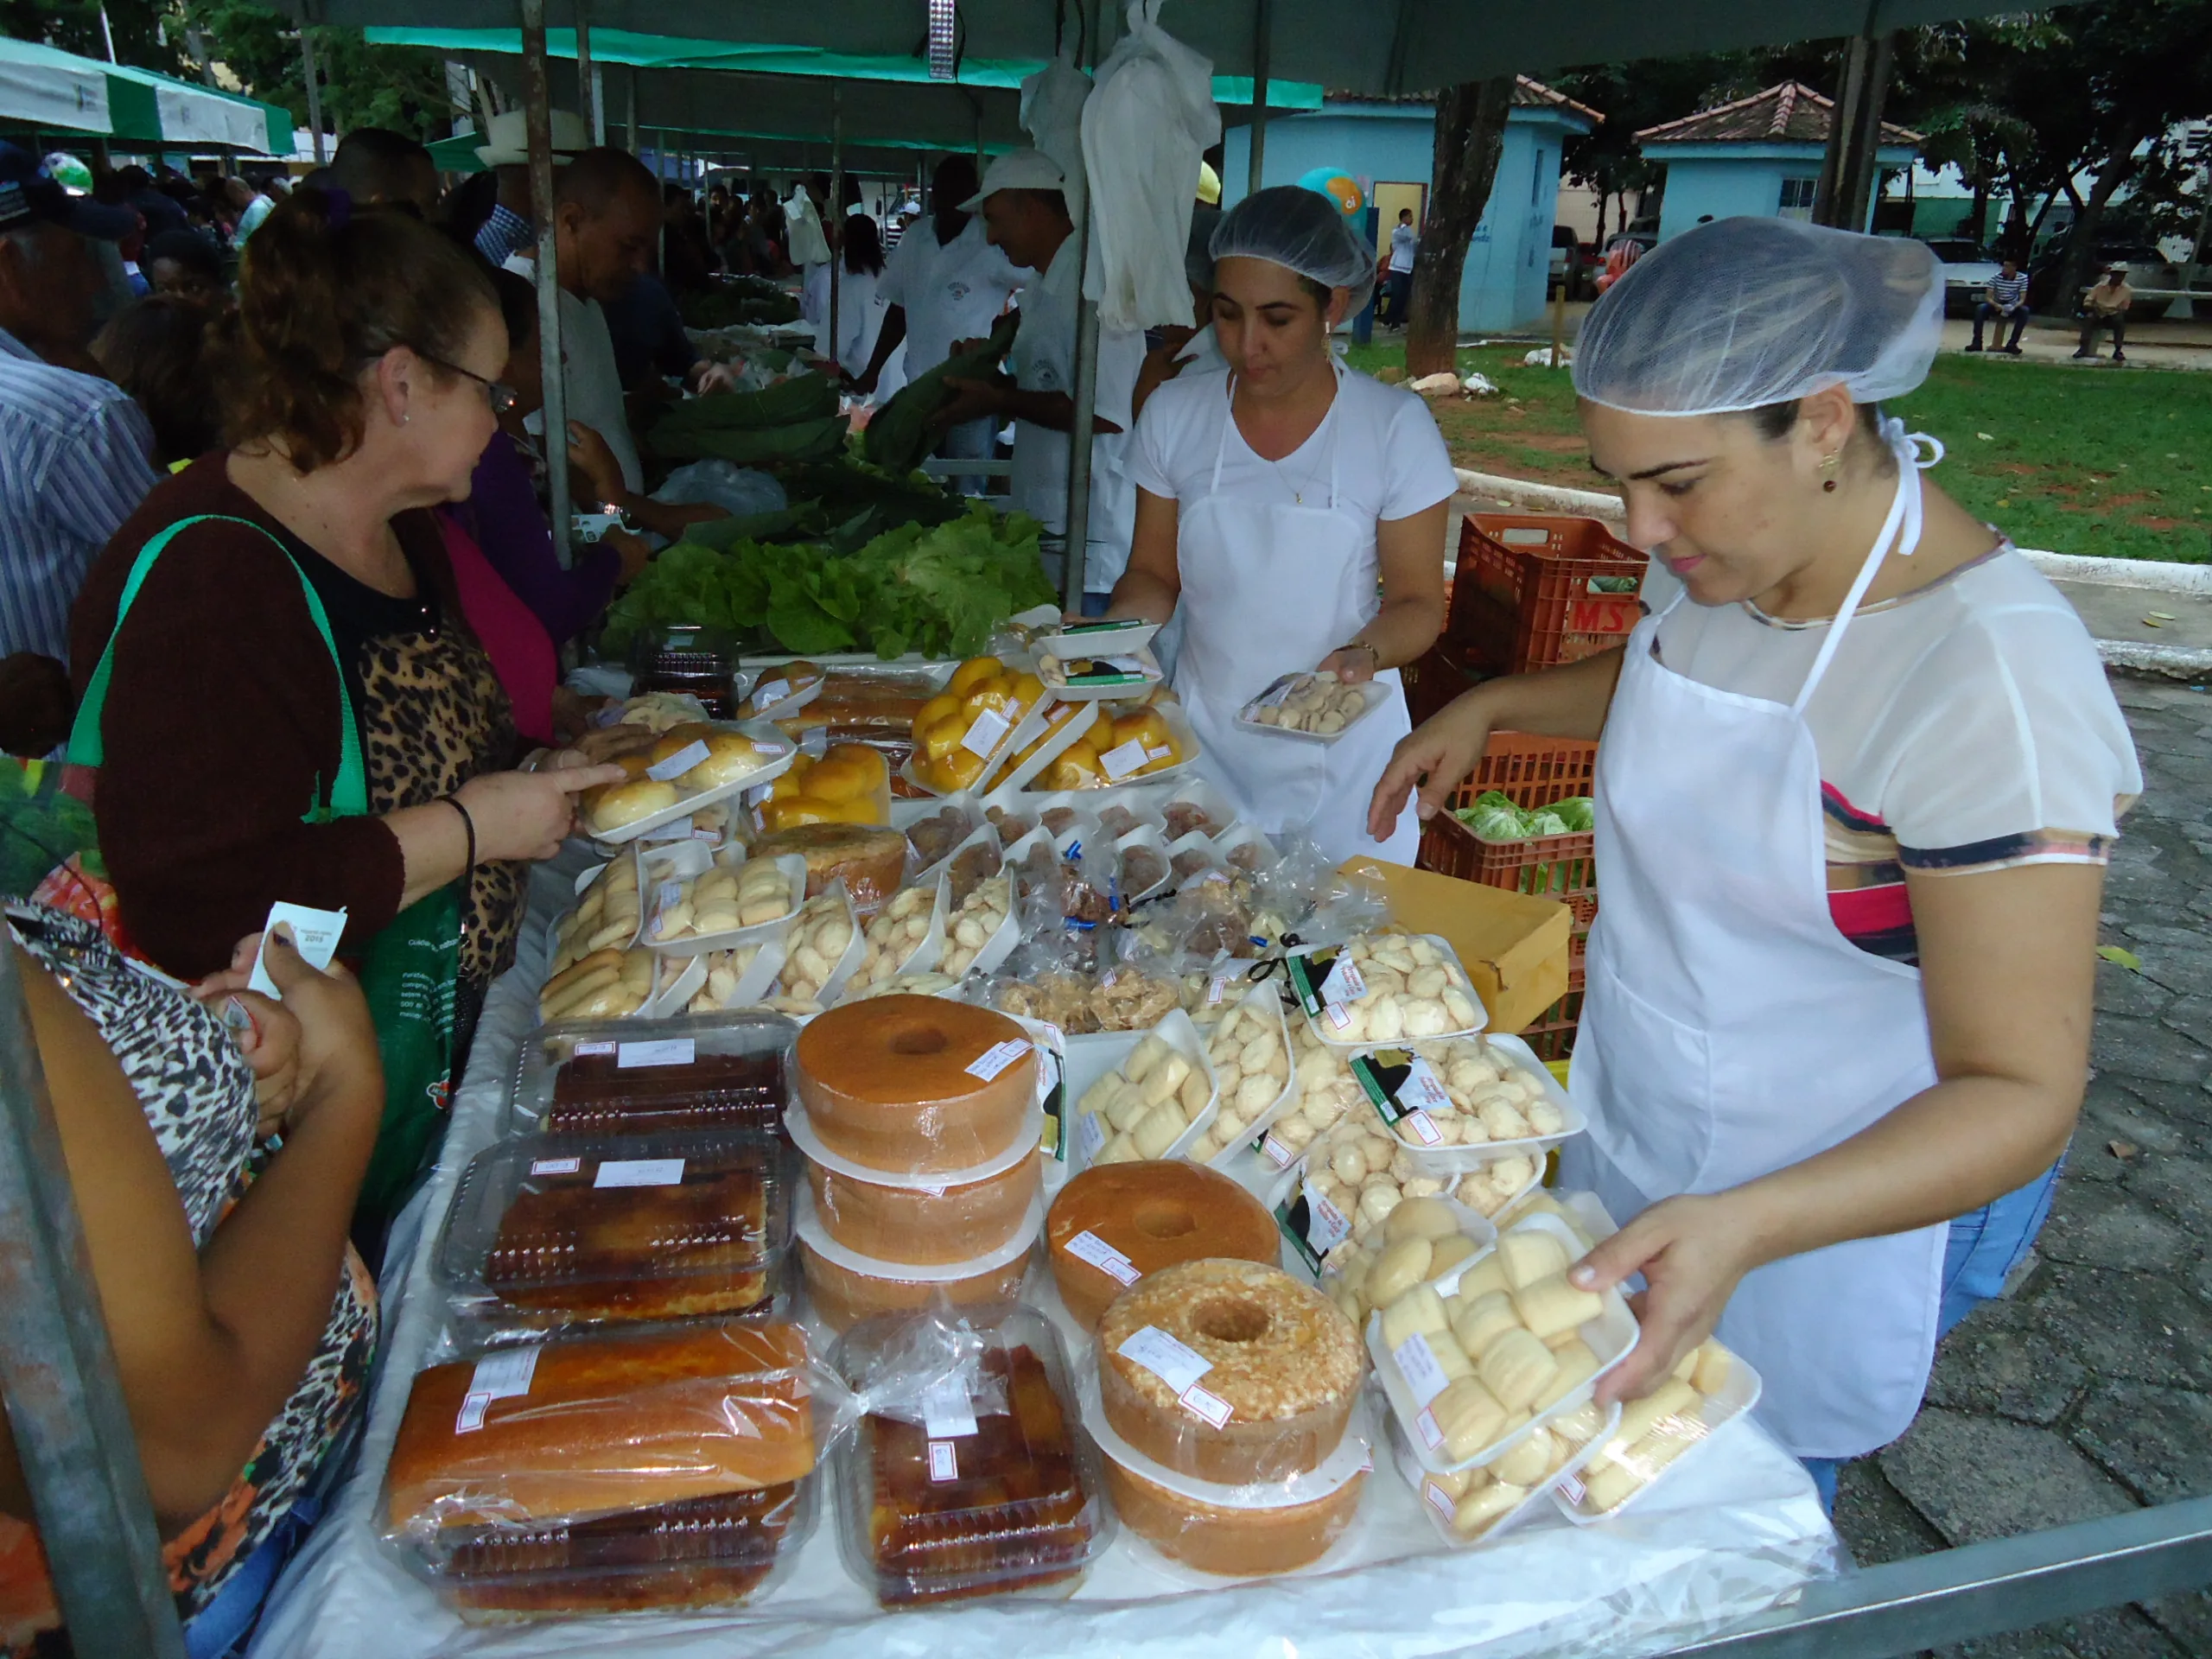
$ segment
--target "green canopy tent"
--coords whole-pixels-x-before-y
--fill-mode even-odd
[[[289,155],[293,145],[290,112],[253,99],[127,66],[101,62],[32,42],[0,39],[0,125],[14,130],[100,137],[123,150],[226,150],[243,153]]]

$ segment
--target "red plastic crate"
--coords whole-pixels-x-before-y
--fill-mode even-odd
[[[1597,519],[1557,515],[1468,514],[1465,518],[1446,632],[1467,658],[1493,673],[1512,673],[1583,659],[1619,643],[1642,616],[1637,592],[1602,592],[1592,586],[1599,578],[1642,578],[1648,556],[1611,535]]]
[[[1421,658],[1401,671],[1410,718],[1415,726],[1421,724],[1478,682],[1478,675],[1469,669],[1448,649],[1446,642],[1440,641]]]

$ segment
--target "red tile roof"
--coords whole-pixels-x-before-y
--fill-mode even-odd
[[[1754,95],[1694,113],[1688,117],[1638,131],[1634,137],[1640,144],[1684,143],[1798,143],[1826,144],[1834,117],[1834,101],[1799,82],[1790,81],[1770,87]],[[1880,130],[1883,144],[1917,145],[1923,141],[1920,134],[1885,121]]]
[[[1513,107],[1542,107],[1563,109],[1596,124],[1601,124],[1605,118],[1599,111],[1525,75],[1518,75],[1511,102]],[[1437,97],[1433,92],[1380,94],[1332,90],[1324,93],[1324,103],[1351,103],[1433,106]]]

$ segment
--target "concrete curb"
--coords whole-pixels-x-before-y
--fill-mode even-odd
[[[2044,550],[2022,549],[2023,555],[2045,575],[2056,581],[2076,582],[2094,585],[2139,588],[2212,599],[2212,565],[2206,565],[2065,555]]]
[[[2101,658],[2108,667],[2193,683],[2212,680],[2212,650],[2098,639],[2096,643]]]
[[[1536,512],[1560,512],[1617,519],[1624,517],[1624,505],[1619,498],[1605,493],[1573,489],[1463,469],[1454,468],[1460,490],[1465,493],[1502,500]]]

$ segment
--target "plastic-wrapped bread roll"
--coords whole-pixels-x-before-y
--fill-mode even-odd
[[[1707,1340],[1695,1351],[1696,1364],[1691,1382],[1700,1395],[1710,1396],[1726,1385],[1734,1370],[1733,1357],[1717,1342]]]
[[[1575,1287],[1561,1274],[1553,1274],[1513,1290],[1511,1299],[1513,1309],[1531,1333],[1544,1342],[1576,1329],[1602,1315],[1604,1304],[1597,1293]]]
[[[1630,1445],[1649,1433],[1656,1425],[1669,1417],[1695,1410],[1700,1402],[1697,1392],[1689,1385],[1670,1378],[1648,1395],[1624,1405],[1621,1420],[1608,1444],[1609,1453],[1613,1446]]]
[[[1452,1381],[1431,1401],[1427,1410],[1444,1440],[1446,1452],[1455,1460],[1468,1459],[1497,1439],[1507,1419],[1507,1410],[1478,1378],[1465,1377]]]
[[[1522,1329],[1512,1301],[1504,1293],[1489,1292],[1470,1300],[1465,1298],[1464,1293],[1456,1298],[1451,1328],[1453,1338],[1470,1357],[1479,1362],[1489,1347],[1505,1333]]]
[[[1389,1245],[1367,1271],[1362,1292],[1370,1303],[1389,1304],[1429,1276],[1434,1246],[1427,1237],[1414,1236]]]
[[[1557,1375],[1558,1364],[1549,1349],[1528,1332],[1517,1328],[1500,1333],[1488,1344],[1477,1368],[1479,1379],[1507,1410],[1518,1411],[1529,1408]]]
[[[1386,1344],[1394,1349],[1408,1337],[1417,1334],[1449,1340],[1450,1324],[1442,1299],[1433,1287],[1425,1284],[1416,1286],[1388,1306],[1382,1313],[1382,1332]]]
[[[1479,1534],[1527,1498],[1529,1488],[1498,1478],[1469,1491],[1455,1505],[1451,1524],[1457,1532],[1470,1536]]]
[[[1558,1238],[1548,1232],[1532,1229],[1506,1232],[1501,1236],[1496,1252],[1508,1287],[1516,1292],[1552,1275],[1564,1274],[1569,1264],[1565,1246]]]
[[[1494,1479],[1526,1489],[1542,1480],[1562,1459],[1558,1441],[1546,1430],[1539,1427],[1489,1465]]]
[[[1534,1403],[1537,1411],[1548,1410],[1594,1376],[1601,1363],[1595,1351],[1578,1337],[1551,1351],[1557,1369],[1550,1382],[1543,1389]]]

